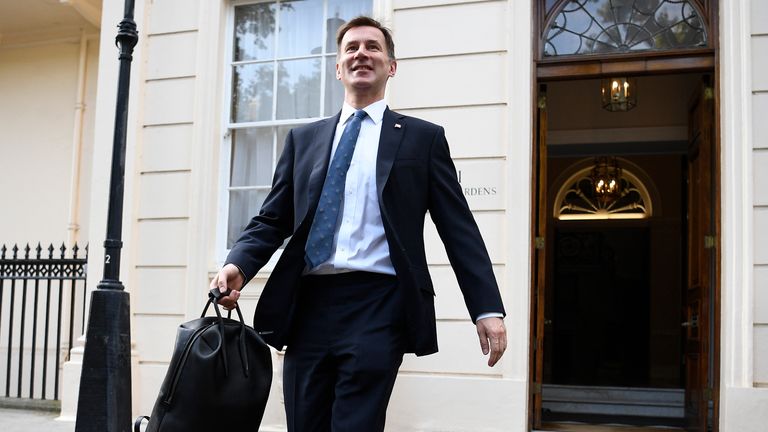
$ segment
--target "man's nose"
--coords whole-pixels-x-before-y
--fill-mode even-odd
[[[368,57],[369,54],[368,53],[366,49],[366,48],[361,46],[361,47],[356,50],[354,54],[354,57],[355,59],[363,57]]]

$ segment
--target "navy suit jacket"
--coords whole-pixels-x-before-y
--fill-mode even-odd
[[[382,219],[392,261],[405,301],[407,351],[422,355],[437,352],[437,344],[433,285],[428,271],[423,238],[425,216],[428,211],[435,224],[459,283],[469,313],[473,320],[481,313],[504,311],[489,257],[479,231],[461,190],[442,127],[386,109],[384,113],[376,167],[377,190]],[[286,344],[293,319],[302,319],[293,313],[301,275],[304,268],[305,245],[326,174],[339,115],[293,129],[289,133],[273,179],[273,186],[258,215],[253,218],[233,247],[225,262],[239,266],[249,281],[287,238],[291,237],[270,276],[260,297],[254,316],[254,327],[269,344],[281,351]]]

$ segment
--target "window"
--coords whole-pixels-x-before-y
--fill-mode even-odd
[[[707,47],[707,35],[704,22],[699,10],[695,6],[693,0],[627,0],[623,1],[599,0],[570,0],[563,3],[543,32],[544,44],[543,51],[544,57],[568,55],[601,54],[698,48]],[[553,4],[548,0],[546,6],[548,12]]]
[[[616,199],[609,202],[602,201],[595,195],[593,181],[590,176],[593,167],[588,167],[578,171],[567,179],[560,188],[556,197],[553,212],[554,218],[560,220],[630,219],[645,219],[653,216],[652,202],[646,185],[633,173],[625,168],[622,169],[620,194]]]
[[[229,83],[226,127],[228,133],[224,143],[222,168],[228,175],[222,183],[226,190],[224,207],[227,215],[221,217],[226,223],[226,249],[230,249],[251,218],[257,214],[271,187],[272,176],[287,134],[291,128],[335,114],[343,102],[343,87],[335,78],[336,30],[352,17],[371,14],[371,0],[293,0],[250,3],[236,2],[232,9],[228,63]]]

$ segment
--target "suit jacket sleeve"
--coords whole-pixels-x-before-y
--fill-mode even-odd
[[[431,144],[430,157],[429,212],[444,245],[451,265],[454,270],[468,310],[473,321],[481,314],[491,312],[505,313],[490,259],[479,230],[460,187],[443,128],[439,127]]]
[[[240,268],[244,275],[246,284],[257,273],[292,232],[293,228],[293,171],[295,156],[295,147],[292,130],[287,135],[283,152],[279,159],[273,179],[272,189],[265,200],[258,215],[252,218],[239,238],[233,246],[225,262],[234,264]]]

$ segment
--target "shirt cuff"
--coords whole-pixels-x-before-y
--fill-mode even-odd
[[[477,316],[475,322],[487,318],[502,318],[505,316],[501,313],[495,312],[489,312],[487,313],[483,313]]]

